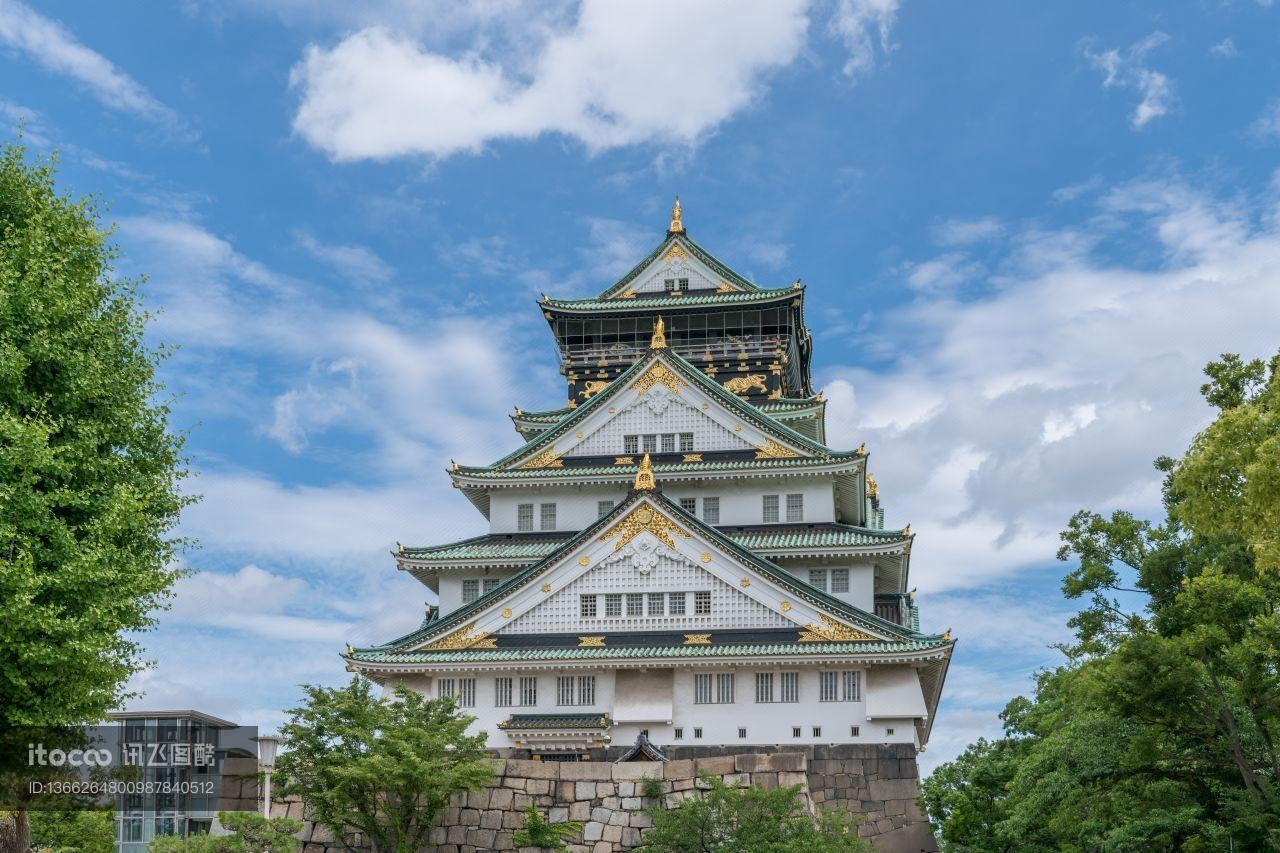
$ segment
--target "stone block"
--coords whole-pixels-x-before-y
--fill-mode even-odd
[[[807,786],[808,779],[806,774],[802,772],[779,772],[777,775],[777,783],[779,787],[789,787],[797,785],[803,786]]]
[[[552,785],[555,784],[552,780],[542,779],[529,779],[526,784],[526,791],[532,795],[546,795],[550,793],[552,789]]]
[[[780,752],[770,755],[770,764],[774,770],[792,772],[805,771],[809,768],[806,755],[801,752]]]
[[[446,839],[447,843],[452,844],[461,844],[465,843],[467,827],[459,825],[455,825],[448,828]]]
[[[630,826],[638,828],[646,828],[653,825],[653,820],[650,814],[640,812],[630,815]]]
[[[623,832],[623,827],[616,825],[606,825],[603,830],[601,840],[607,841],[613,843],[620,842]]]
[[[621,798],[614,796],[606,797],[601,800],[601,806],[609,810],[616,810],[621,808]]]
[[[625,850],[636,847],[640,845],[642,840],[642,834],[640,830],[632,827],[628,827],[623,829],[621,842]]]
[[[636,795],[636,786],[635,782],[618,782],[618,795],[621,797],[630,797]]]
[[[609,820],[606,822],[610,825],[619,826],[624,826],[629,824],[629,816],[628,812],[620,810],[611,812]]]
[[[666,763],[663,767],[663,775],[665,779],[672,780],[677,780],[690,778],[695,775],[695,762],[692,760],[674,760]]]
[[[591,762],[562,762],[558,764],[561,769],[560,776],[561,780],[586,781],[608,781],[612,779],[613,767],[617,766],[609,763]]]
[[[583,828],[583,839],[586,841],[598,841],[602,839],[605,823],[593,820],[586,823]]]
[[[517,792],[513,794],[512,809],[516,811],[521,811],[526,809],[530,806],[534,804],[534,800],[530,795]]]
[[[628,810],[637,810],[643,807],[642,799],[637,797],[623,797],[621,801],[621,808]]]
[[[695,767],[697,774],[706,774],[717,776],[733,773],[735,766],[735,756],[727,755],[695,759]]]
[[[590,818],[591,807],[589,802],[580,802],[571,803],[569,806],[569,819],[575,821],[584,821]]]
[[[492,829],[475,828],[468,831],[467,839],[469,844],[483,850],[491,850],[497,833]]]
[[[870,800],[913,799],[918,795],[917,783],[914,778],[898,779],[880,779],[869,782]]]
[[[524,791],[528,781],[524,777],[516,776],[508,776],[503,778],[502,783],[503,788],[515,790]]]
[[[661,762],[625,762],[612,765],[612,779],[616,781],[633,781],[648,778],[662,778],[665,771]]]
[[[898,816],[905,815],[907,800],[896,799],[886,801],[884,809],[886,815],[891,816]]]
[[[578,766],[576,763],[546,762],[527,760],[507,759],[506,775],[537,779],[554,779],[559,778],[559,769],[563,767]]]
[[[592,821],[602,824],[606,824],[613,813],[608,809],[604,807],[596,807],[591,810],[590,816]]]
[[[779,774],[775,772],[759,772],[752,775],[752,783],[766,790],[772,790],[779,787]]]
[[[503,811],[495,809],[490,809],[481,813],[480,826],[486,829],[500,829],[502,825]]]
[[[460,811],[458,822],[465,826],[479,826],[480,814],[477,809],[467,808]]]
[[[596,794],[596,783],[589,781],[580,781],[575,783],[575,799],[582,800],[590,800],[595,798]]]
[[[592,853],[612,853],[614,848],[612,843],[603,840],[596,842],[592,849]]]
[[[497,809],[509,809],[514,799],[514,791],[508,788],[499,788],[490,791],[490,807]]]
[[[684,778],[675,779],[672,783],[672,787],[674,791],[682,791],[692,789],[696,783],[693,778],[686,777]]]
[[[554,807],[548,810],[547,819],[550,823],[562,823],[569,821],[569,811],[567,807]]]
[[[596,785],[596,797],[611,797],[617,795],[617,784],[613,782],[598,782]]]

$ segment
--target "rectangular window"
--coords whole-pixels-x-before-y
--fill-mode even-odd
[[[437,694],[439,698],[453,697],[457,692],[456,679],[450,678],[442,678],[437,680]]]
[[[575,705],[575,676],[561,676],[557,678],[557,705],[562,706],[570,706]]]
[[[812,736],[815,738],[820,738],[822,735],[822,729],[818,726],[814,726],[812,729]]]
[[[804,494],[788,494],[786,497],[786,522],[799,522],[803,521],[803,504]]]
[[[479,598],[480,592],[480,581],[477,579],[465,579],[462,583],[462,602],[465,604],[472,602]]]
[[[747,729],[740,727],[738,730],[738,735],[741,740],[747,737]]]
[[[850,736],[855,738],[860,736],[860,726],[851,726],[850,731]]]
[[[595,676],[591,675],[578,676],[577,680],[578,684],[578,704],[583,705],[591,705],[595,703]]]
[[[893,736],[895,731],[894,728],[886,728],[886,732],[885,732],[887,736]]]
[[[802,736],[802,732],[801,727],[796,726],[792,728],[792,736],[795,738],[799,738]]]
[[[714,525],[720,523],[720,503],[718,497],[706,497],[702,499],[703,505],[702,520],[708,524]]]
[[[643,451],[647,453],[657,453],[657,434],[646,434],[642,436],[643,442]]]
[[[543,503],[540,507],[540,529],[546,531],[556,529],[556,503]]]
[[[762,499],[762,517],[764,523],[775,523],[779,521],[779,495],[764,495]]]
[[[723,673],[716,676],[716,703],[727,704],[734,702],[734,673]]]
[[[679,504],[681,508],[690,513],[696,515],[697,505],[697,499],[692,497],[679,498]]]
[[[675,434],[662,434],[661,439],[661,451],[664,453],[674,453],[676,449],[676,438]]]
[[[695,739],[701,739],[703,736],[703,729],[700,727],[695,727],[693,735]]]
[[[849,569],[833,569],[830,574],[831,586],[830,591],[834,593],[845,593],[849,592]]]
[[[459,707],[475,707],[475,685],[476,683],[474,678],[459,679]]]
[[[531,504],[518,504],[518,510],[517,529],[522,532],[534,530],[533,522],[534,506]]]
[[[637,454],[639,451],[639,435],[626,435],[624,438],[624,453],[630,455]]]
[[[611,500],[601,500],[597,502],[597,517],[603,517],[613,510],[615,503]]]
[[[695,591],[695,600],[694,615],[709,615],[711,612],[711,591]]]
[[[674,730],[674,739],[678,740],[683,739],[684,731],[682,727],[676,727]]]
[[[679,433],[679,440],[680,452],[685,453],[692,452],[694,449],[694,433],[690,432]]]
[[[694,682],[695,692],[694,700],[695,704],[709,704],[713,702],[712,686],[713,687],[712,675],[708,674],[695,674],[695,678]]]
[[[667,291],[674,291],[676,288],[676,278],[665,278],[664,281],[664,286]]]
[[[755,679],[756,689],[756,697],[755,701],[758,703],[770,703],[774,701],[773,694],[773,673],[756,673]]]
[[[668,606],[670,615],[685,615],[686,611],[686,594],[683,592],[671,592],[669,596]]]
[[[808,573],[810,585],[825,592],[827,588],[827,574],[826,570],[811,569]]]
[[[513,685],[511,677],[500,677],[495,679],[495,706],[500,707],[508,707],[512,705]]]
[[[780,675],[780,701],[791,703],[799,702],[799,672],[782,672]]]
[[[683,291],[687,291],[689,288],[689,278],[678,278],[678,290]]]
[[[519,679],[520,701],[520,705],[528,707],[537,705],[537,677],[522,677]]]
[[[860,672],[856,671],[843,671],[842,676],[843,700],[854,702],[861,700],[860,689]]]
[[[622,615],[622,594],[606,594],[605,599],[605,617],[617,617]]]
[[[820,674],[820,701],[825,702],[830,702],[839,701],[839,673],[832,671],[822,671]]]
[[[580,596],[580,618],[596,618],[597,614],[597,596],[593,594],[584,594]]]
[[[649,593],[647,599],[647,616],[661,616],[665,615],[665,594],[660,593]]]
[[[627,616],[643,616],[644,593],[626,593]]]
[[[501,582],[501,578],[484,578],[482,585],[483,592],[487,594],[498,587]]]

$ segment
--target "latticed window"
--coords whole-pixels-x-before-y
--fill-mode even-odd
[[[597,615],[597,596],[593,594],[584,594],[580,596],[580,616],[583,618],[595,618]]]
[[[501,578],[485,578],[482,582],[482,586],[483,592],[487,594],[497,588],[501,582]]]
[[[530,503],[528,504],[518,504],[517,527],[518,531],[532,531],[534,528],[534,505]]]
[[[839,701],[839,674],[834,671],[823,671],[819,673],[820,679],[820,701],[825,702],[830,702]]]
[[[540,515],[541,529],[545,531],[556,529],[556,503],[543,503],[540,507]]]
[[[500,677],[495,679],[495,706],[500,707],[508,707],[512,705],[513,691],[513,681],[511,677]]]
[[[462,601],[464,604],[472,602],[478,599],[480,594],[480,579],[464,579],[462,583]]]
[[[820,700],[825,702],[844,701],[849,702],[860,701],[860,671],[822,671],[820,675]]]
[[[680,451],[684,453],[692,452],[694,448],[694,433],[690,432],[683,432],[679,434]]]
[[[661,436],[661,449],[663,453],[673,453],[676,449],[676,435],[672,433],[668,433]]]
[[[847,593],[849,590],[849,569],[833,569],[830,574],[831,584],[831,592],[836,593]]]
[[[845,671],[842,673],[843,691],[843,697],[844,701],[860,701],[860,672],[856,671]]]
[[[562,706],[571,706],[576,704],[575,699],[575,676],[561,676],[557,678],[557,705]]]
[[[622,594],[607,594],[605,598],[605,617],[618,617],[622,615]]]
[[[637,454],[639,451],[639,435],[624,435],[624,453],[629,454]]]
[[[520,701],[520,706],[537,706],[537,677],[522,677],[519,679]]]
[[[782,672],[780,675],[780,701],[792,703],[799,701],[799,672]]]
[[[802,522],[804,514],[803,505],[804,494],[788,494],[786,497],[786,522]]]
[[[694,700],[695,704],[709,704],[713,702],[713,678],[711,674],[695,674],[694,693]]]
[[[692,514],[696,515],[697,503],[697,499],[692,497],[687,497],[685,498],[680,498],[679,501],[681,508]]]
[[[694,615],[709,615],[711,612],[711,591],[695,591],[695,602]]]
[[[456,695],[457,688],[456,679],[452,678],[442,678],[437,680],[437,694],[439,698],[446,698]]]
[[[827,574],[826,570],[811,569],[808,574],[809,576],[809,584],[820,590],[826,591],[827,587]]]
[[[661,616],[665,615],[665,595],[660,592],[656,593],[649,593],[647,603],[647,616]]]
[[[668,597],[669,613],[674,616],[686,614],[686,593],[682,592],[671,592]]]
[[[686,277],[682,277],[677,280],[677,289],[680,291],[685,291],[689,290],[689,279]]]
[[[476,683],[474,678],[466,678],[464,679],[459,679],[458,690],[458,703],[460,707],[475,707],[475,687]]]
[[[764,523],[775,523],[779,521],[779,495],[764,495],[762,498],[762,517]]]
[[[734,702],[734,673],[722,673],[716,675],[716,702],[725,704]]]
[[[756,673],[755,678],[756,694],[755,701],[758,703],[770,703],[774,701],[773,694],[773,673]]]
[[[720,523],[720,502],[719,497],[706,497],[702,498],[703,508],[702,518],[705,523],[714,525]]]
[[[647,453],[657,453],[657,442],[658,438],[657,434],[646,434],[642,436],[643,442],[643,451]]]
[[[628,593],[626,596],[627,616],[643,616],[644,593]]]
[[[611,500],[601,500],[597,502],[597,513],[598,517],[603,517],[613,510],[615,503]]]
[[[578,704],[583,705],[591,705],[595,703],[595,676],[591,675],[585,675],[577,677],[578,689]]]

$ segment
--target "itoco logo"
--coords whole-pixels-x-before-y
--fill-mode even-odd
[[[59,749],[48,749],[42,744],[28,744],[29,766],[107,767],[113,763],[112,751],[104,749],[74,749],[67,751]]]

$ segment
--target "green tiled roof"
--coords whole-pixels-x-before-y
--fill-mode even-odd
[[[796,655],[844,655],[926,651],[944,648],[951,642],[940,636],[924,636],[916,639],[891,642],[832,642],[725,645],[701,645],[600,647],[483,649],[400,653],[382,650],[358,650],[350,656],[352,660],[371,663],[399,663],[506,662],[560,660],[595,660],[653,658],[742,657]]]
[[[736,304],[773,301],[790,295],[800,297],[804,288],[789,287],[720,293],[716,292],[697,293],[675,296],[668,295],[664,292],[656,292],[651,295],[643,294],[633,298],[600,298],[564,299],[547,298],[539,304],[545,308],[568,310],[612,311],[658,307],[667,308],[708,305]]]
[[[810,398],[788,398],[772,399],[762,402],[748,404],[768,414],[794,411],[822,404],[815,396]],[[572,413],[573,409],[564,407],[559,409],[538,411],[522,411],[518,414],[510,416],[514,419],[526,422],[535,422],[551,424]]]
[[[701,462],[656,464],[652,466],[655,474],[713,471],[789,468],[801,469],[827,466],[856,459],[856,453],[834,452],[831,458],[787,458],[783,459],[709,460]],[[492,467],[459,466],[454,473],[473,478],[531,478],[546,477],[550,471],[559,477],[576,476],[600,476],[614,474],[624,474],[630,479],[637,465],[580,466],[551,469],[514,469],[496,470]]]
[[[687,233],[683,232],[679,234],[668,234],[667,238],[620,279],[600,294],[601,300],[623,290],[648,266],[661,256],[672,243],[680,243],[700,261],[725,278],[747,291],[757,291],[758,287],[718,260],[689,237]]]
[[[821,528],[807,529],[788,528],[774,532],[759,530],[739,532],[729,531],[725,534],[739,546],[748,550],[757,551],[885,545],[907,541],[900,531],[885,531],[846,525],[832,525]],[[439,560],[463,560],[513,558],[540,558],[552,553],[562,545],[568,537],[515,538],[502,534],[489,534],[435,546],[404,547],[396,553],[400,557]]]
[[[613,724],[608,714],[599,712],[581,712],[579,713],[545,714],[512,714],[504,721],[498,724],[498,728],[506,730],[551,729],[585,729],[606,728]]]

